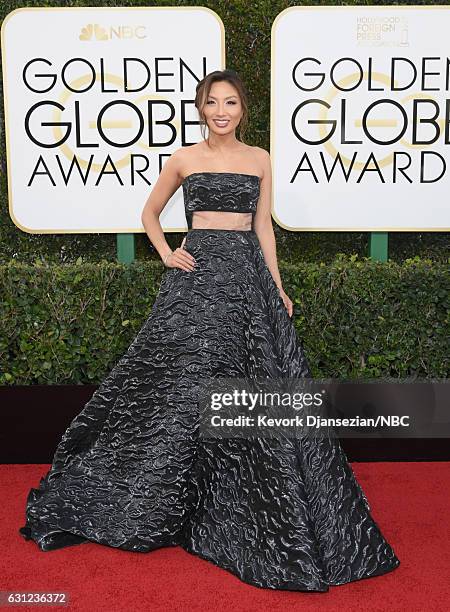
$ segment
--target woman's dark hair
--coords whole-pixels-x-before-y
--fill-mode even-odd
[[[243,114],[240,122],[238,126],[239,134],[239,139],[244,142],[243,137],[248,125],[248,101],[246,89],[238,73],[230,69],[214,71],[205,76],[197,85],[196,89],[195,104],[199,114],[200,120],[200,126],[202,135],[205,140],[206,126],[206,121],[202,110],[208,98],[212,84],[219,81],[226,81],[235,87],[240,98]]]

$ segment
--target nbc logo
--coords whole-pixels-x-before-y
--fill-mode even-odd
[[[108,40],[108,37],[106,29],[97,24],[89,24],[82,28],[79,37],[80,40],[92,40],[93,38],[96,40]]]
[[[116,39],[146,38],[145,27],[141,26],[131,27],[133,26],[112,26],[108,29],[96,23],[94,24],[89,24],[81,28],[81,32],[79,35],[79,40],[84,41],[100,41]]]

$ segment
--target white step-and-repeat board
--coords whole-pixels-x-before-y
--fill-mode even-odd
[[[141,221],[143,207],[164,163],[173,151],[183,145],[198,142],[201,136],[194,100],[196,84],[209,72],[225,68],[225,44],[223,23],[215,12],[203,7],[127,8],[22,8],[11,12],[2,24],[2,47],[10,216],[19,228],[30,233],[128,233],[144,231]],[[163,229],[177,231],[186,229],[182,192],[179,188],[166,206],[160,218]]]
[[[319,7],[289,7],[278,15],[272,27],[271,90],[271,150],[273,170],[273,216],[281,226],[291,230],[442,231],[449,229],[450,158],[449,58],[450,7],[437,6]]]

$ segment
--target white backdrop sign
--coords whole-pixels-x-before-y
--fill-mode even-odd
[[[313,7],[289,7],[278,15],[272,28],[271,119],[271,150],[274,176],[273,215],[278,224],[290,230],[431,231],[448,231],[450,181],[449,150],[450,139],[449,64],[448,33],[450,29],[450,6]]]
[[[2,24],[2,50],[10,216],[19,228],[29,233],[144,232],[140,217],[146,200],[166,159],[179,146],[198,142],[201,137],[194,101],[196,85],[208,72],[225,67],[224,27],[217,14],[204,7],[128,8],[21,8],[10,13]],[[160,219],[164,230],[175,231],[187,229],[180,188],[165,207]]]

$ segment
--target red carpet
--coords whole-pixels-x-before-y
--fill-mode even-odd
[[[147,553],[133,553],[90,543],[50,552],[41,552],[34,542],[24,540],[17,530],[23,524],[25,500],[30,487],[36,487],[50,465],[0,465],[2,511],[1,532],[2,554],[0,567],[1,591],[23,591],[68,592],[70,599],[70,606],[50,608],[81,611],[132,611],[237,610],[242,611],[281,610],[360,612],[380,611],[448,611],[450,598],[450,463],[431,462],[427,463],[356,463],[352,466],[369,499],[373,516],[400,559],[400,567],[388,574],[332,588],[328,593],[285,592],[262,589],[243,583],[233,575],[178,548],[166,548]],[[18,609],[36,610],[36,606],[23,606]]]

